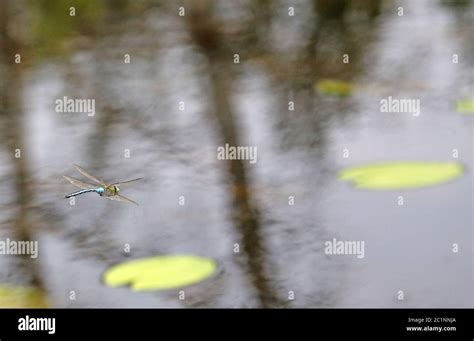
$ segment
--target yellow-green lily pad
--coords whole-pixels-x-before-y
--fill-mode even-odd
[[[2,284],[0,287],[0,308],[45,308],[49,307],[44,293],[39,289],[32,287],[27,287]]]
[[[315,85],[315,90],[323,94],[342,97],[348,96],[352,93],[353,89],[353,85],[351,83],[344,81],[333,79],[323,79],[318,81]]]
[[[463,169],[462,165],[456,162],[446,162],[442,163],[434,162],[398,162],[396,163],[382,163],[356,167],[352,167],[342,170],[339,174],[339,179],[352,182],[356,188],[362,189],[381,190],[404,189],[430,186],[440,184],[449,181],[458,177],[463,173]]]
[[[163,290],[176,288],[180,288],[201,282],[209,277],[216,271],[217,263],[211,259],[193,255],[163,255],[129,261],[110,267],[103,275],[103,280],[106,285],[110,287],[117,287],[127,285],[134,291],[140,291]]]
[[[461,113],[466,114],[474,114],[474,99],[472,100],[463,100],[457,101],[456,106],[456,110]]]

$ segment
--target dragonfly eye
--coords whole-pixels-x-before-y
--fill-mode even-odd
[[[97,189],[97,191],[99,194],[103,194],[104,192],[104,188],[101,187]]]

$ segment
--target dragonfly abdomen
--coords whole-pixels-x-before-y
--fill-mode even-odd
[[[103,194],[103,189],[101,188],[93,188],[89,189],[86,189],[75,192],[72,193],[65,196],[65,198],[68,198],[77,196],[85,193],[94,192],[98,193],[100,196],[102,192]]]

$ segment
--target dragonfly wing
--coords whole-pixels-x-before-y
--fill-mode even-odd
[[[114,183],[110,185],[110,186],[122,184],[128,183],[141,180],[144,178],[141,177],[139,178],[137,178],[125,181],[117,182]]]
[[[131,203],[136,205],[140,205],[138,203],[119,194],[117,194],[113,196],[104,196],[107,198],[114,201],[118,201],[122,202]]]
[[[65,176],[62,176],[72,184],[77,187],[83,189],[89,189],[97,187],[96,185],[87,183],[71,177],[63,175]]]
[[[83,175],[91,180],[92,180],[98,184],[102,186],[107,186],[103,181],[93,176],[81,167],[75,164],[74,163],[74,167]]]

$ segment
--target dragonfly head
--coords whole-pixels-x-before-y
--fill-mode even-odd
[[[104,188],[100,187],[98,188],[96,189],[98,190],[96,190],[99,195],[103,195],[105,191]]]

